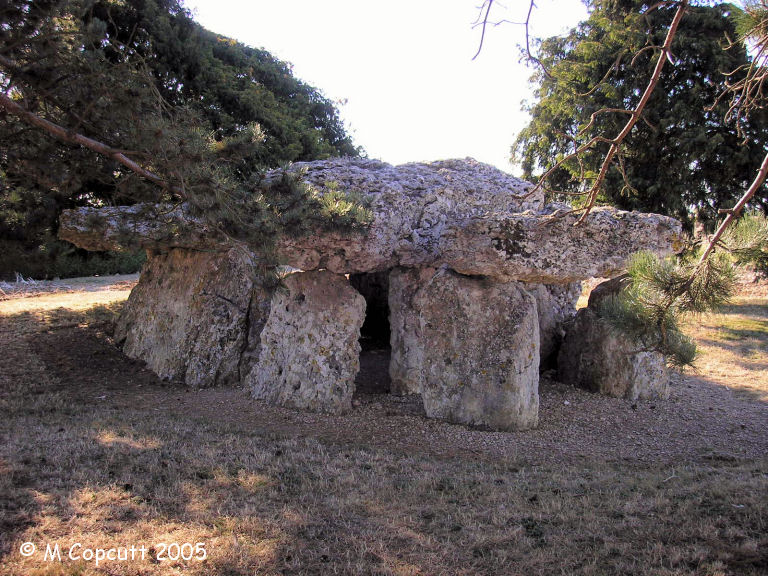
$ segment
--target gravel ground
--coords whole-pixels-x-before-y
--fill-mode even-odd
[[[540,424],[537,429],[521,432],[495,432],[426,419],[418,396],[400,397],[385,394],[357,393],[352,411],[345,415],[332,416],[272,406],[252,399],[246,390],[232,388],[192,390],[164,383],[137,362],[126,359],[104,334],[88,329],[70,328],[37,335],[31,347],[65,388],[103,399],[104,403],[117,407],[145,403],[148,409],[179,412],[199,421],[227,421],[235,432],[254,432],[293,437],[313,437],[334,443],[379,447],[403,453],[450,457],[462,454],[507,459],[531,465],[583,460],[626,461],[675,464],[694,461],[751,459],[768,456],[768,405],[701,376],[673,374],[672,395],[667,401],[629,401],[592,394],[543,377],[540,386]]]
[[[632,402],[595,395],[543,378],[540,387],[540,424],[537,429],[523,432],[493,432],[426,419],[418,397],[403,398],[387,395],[360,394],[357,398],[359,405],[345,416],[328,416],[272,407],[251,399],[242,390],[206,390],[184,394],[179,400],[184,411],[202,417],[227,418],[239,427],[269,429],[293,435],[318,437],[335,442],[379,446],[402,452],[451,457],[463,452],[491,458],[502,458],[529,464],[598,459],[608,461],[635,461],[671,464],[705,460],[732,460],[765,457],[768,453],[768,405],[742,398],[726,388],[701,378],[676,375],[670,400],[654,402]]]
[[[386,386],[386,355],[381,351],[372,351],[362,362],[364,368],[352,411],[346,415],[330,416],[271,406],[254,400],[243,389],[212,389],[195,391],[163,382],[138,363],[127,358],[110,342],[108,325],[69,326],[36,334],[29,340],[33,350],[62,383],[62,387],[83,395],[104,396],[104,402],[116,406],[145,402],[154,410],[180,411],[194,419],[228,421],[234,430],[270,432],[282,436],[311,436],[335,443],[383,447],[398,452],[450,457],[461,453],[483,458],[504,458],[529,464],[586,460],[680,463],[707,460],[727,461],[768,456],[768,403],[738,388],[738,382],[729,383],[709,378],[706,373],[674,373],[669,401],[629,401],[596,395],[556,382],[554,372],[544,373],[540,385],[540,424],[537,429],[523,432],[495,432],[426,419],[418,397],[398,397],[375,392]],[[67,281],[70,290],[124,289],[126,295],[136,276]],[[766,378],[765,368],[754,376]],[[39,292],[47,292],[48,282]]]

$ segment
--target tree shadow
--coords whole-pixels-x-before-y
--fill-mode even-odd
[[[602,462],[655,459],[666,454],[685,461],[682,445],[697,437],[695,450],[707,449],[713,466],[736,466],[722,455],[741,461],[766,449],[754,422],[765,415],[765,403],[740,404],[747,429],[730,413],[723,417],[717,411],[729,398],[724,386],[698,378],[680,383],[673,403],[630,402],[560,387],[542,395],[542,429],[512,434],[475,431],[456,435],[457,427],[408,415],[389,419],[391,427],[360,443],[352,418],[317,417],[269,408],[235,421],[227,419],[234,395],[194,391],[162,381],[140,363],[129,359],[111,342],[108,317],[115,312],[110,307],[85,313],[54,309],[26,343],[51,379],[19,385],[13,410],[3,405],[7,433],[15,435],[15,447],[4,458],[4,464],[22,484],[8,493],[6,507],[29,510],[26,517],[7,515],[3,562],[16,558],[9,546],[31,530],[68,541],[89,525],[85,544],[104,545],[156,536],[179,542],[207,541],[209,556],[205,563],[188,563],[185,569],[192,573],[241,575],[257,573],[414,573],[500,573],[508,551],[523,545],[534,555],[554,528],[530,511],[510,515],[509,538],[497,535],[485,541],[470,531],[472,526],[491,525],[482,506],[473,504],[507,482],[514,453],[498,452],[494,444],[511,438],[509,444],[533,454],[574,454],[581,464],[567,475],[576,479],[588,454]],[[412,439],[415,433],[427,435],[420,451],[394,456],[388,447],[401,435]],[[330,442],[305,422],[324,418],[340,433]],[[662,452],[622,440],[630,434],[635,438],[665,437]],[[442,461],[425,456],[434,445],[447,446],[455,455]],[[592,454],[589,449],[598,434],[619,439],[618,446],[606,444]],[[474,457],[460,451],[456,438],[471,436]],[[530,482],[547,481],[547,461],[536,465],[544,471]],[[291,433],[279,434],[273,422],[284,419]],[[164,573],[161,564],[146,565],[146,573]],[[536,503],[509,490],[525,507]],[[580,413],[576,408],[588,402],[598,409]],[[401,501],[417,503],[413,512],[403,508]],[[544,415],[559,413],[551,426]],[[736,454],[738,446],[748,447],[750,453]],[[594,488],[601,495],[608,485]],[[235,407],[241,413],[253,406]]]
[[[0,561],[18,567],[21,574],[45,568],[39,554],[23,564],[15,547],[42,534],[49,542],[35,541],[38,547],[58,543],[67,548],[75,541],[94,548],[143,543],[156,555],[159,542],[207,542],[207,560],[185,564],[190,573],[241,575],[260,573],[324,573],[327,568],[346,564],[350,549],[359,544],[358,536],[348,529],[354,524],[376,533],[384,528],[365,517],[342,519],[324,492],[327,448],[316,442],[210,420],[182,407],[196,402],[197,392],[161,380],[139,362],[127,358],[109,338],[110,307],[79,313],[60,308],[45,314],[38,332],[28,336],[27,345],[50,377],[35,387],[19,387],[13,406],[2,406],[8,433],[14,435],[13,445],[3,462],[3,510],[23,510],[22,514],[3,513]],[[363,470],[370,455],[363,452],[339,457],[337,447],[335,458]],[[166,574],[160,564],[140,565],[149,574]],[[39,321],[39,316],[22,315],[12,321]],[[339,474],[339,469],[326,469],[330,478]],[[74,563],[73,570],[93,567]],[[379,562],[371,555],[364,564]],[[115,567],[115,574],[131,569]],[[148,533],[158,541],[147,541]]]

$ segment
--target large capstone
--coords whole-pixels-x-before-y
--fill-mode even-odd
[[[360,331],[365,315],[365,300],[349,283],[345,277],[324,271],[291,274],[283,279],[282,285],[275,291],[267,321],[261,332],[260,357],[244,380],[255,397],[277,404],[339,414],[351,407],[355,376],[359,369]]]
[[[404,391],[421,393],[427,415],[453,422],[484,426],[504,430],[526,429],[536,426],[538,419],[539,330],[535,299],[518,283],[499,283],[487,279],[466,277],[441,269],[430,277],[407,272],[395,272],[389,286],[398,288],[402,300],[398,303],[390,299],[392,307],[400,306],[399,319],[405,329],[400,342],[393,342],[393,385],[397,377]],[[402,358],[395,353],[403,349]]]
[[[241,361],[254,355],[253,348],[259,344],[251,339],[264,323],[264,314],[271,297],[268,289],[258,282],[253,260],[250,254],[236,248],[223,253],[174,249],[167,253],[151,255],[141,274],[139,283],[132,291],[116,326],[115,337],[129,357],[143,360],[147,366],[162,378],[182,381],[193,388],[240,382]]]
[[[529,283],[563,284],[591,277],[610,277],[622,271],[629,256],[640,249],[669,254],[678,241],[681,225],[670,217],[596,207],[579,226],[574,226],[580,216],[563,205],[544,205],[542,193],[529,184],[492,167],[468,159],[397,166],[361,159],[335,159],[326,161],[294,164],[288,171],[299,174],[322,195],[328,186],[360,195],[369,201],[373,220],[364,232],[318,229],[310,234],[277,236],[274,249],[281,263],[306,271],[324,269],[341,274],[380,272],[399,267],[414,268],[447,267],[466,275],[484,276],[502,281],[523,281]],[[177,247],[224,251],[228,240],[192,212],[186,204],[176,208],[136,206],[64,211],[60,219],[60,237],[92,251],[141,246],[153,250]],[[268,172],[265,183],[282,178],[283,171]]]
[[[354,235],[332,232],[313,235],[309,242],[301,238],[282,238],[278,250],[285,263],[306,270],[322,268],[341,273],[384,271],[397,266],[420,267],[440,260],[440,241],[444,233],[466,219],[503,217],[528,210],[540,210],[545,207],[543,190],[534,190],[533,185],[473,159],[447,160],[428,163],[411,163],[395,166],[371,159],[338,158],[328,160],[293,164],[288,170],[322,193],[331,184],[334,189],[352,191],[368,200],[373,218],[367,233]],[[283,178],[280,170],[267,173],[265,183]]]

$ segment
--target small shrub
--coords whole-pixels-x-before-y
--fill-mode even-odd
[[[45,279],[100,275],[138,273],[146,260],[145,251],[103,252],[89,252],[78,249],[68,243],[55,239],[50,239],[35,249],[25,248],[21,243],[5,240],[0,241],[0,280],[14,280],[17,274],[26,278]]]
[[[665,355],[671,364],[679,366],[691,365],[696,356],[696,347],[694,342],[680,330],[681,319],[688,314],[697,314],[713,310],[728,302],[735,286],[735,276],[731,262],[727,254],[719,252],[712,255],[702,264],[689,258],[671,258],[661,259],[649,252],[640,252],[633,257],[628,268],[629,282],[618,294],[605,298],[598,307],[598,314],[614,328],[624,333],[642,349],[656,351]]]

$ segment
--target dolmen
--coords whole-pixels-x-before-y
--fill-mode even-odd
[[[393,166],[376,160],[343,158],[294,164],[286,168],[322,193],[329,189],[351,191],[368,200],[373,219],[364,231],[319,230],[296,237],[279,236],[270,251],[281,267],[265,271],[259,248],[233,241],[192,213],[186,205],[148,211],[146,206],[82,208],[62,214],[59,236],[87,250],[118,250],[140,245],[149,257],[119,319],[115,336],[127,355],[140,360],[161,377],[196,387],[237,384],[249,388],[255,397],[271,403],[333,413],[351,409],[360,354],[359,333],[368,309],[388,310],[391,350],[390,370],[392,393],[421,395],[427,416],[500,430],[528,429],[538,425],[540,363],[556,354],[565,321],[574,315],[580,280],[621,274],[631,253],[644,249],[663,255],[673,252],[679,241],[680,223],[668,217],[601,207],[593,209],[583,223],[575,225],[580,215],[562,204],[546,204],[542,191],[493,167],[468,159]],[[283,177],[282,169],[266,174],[266,181]]]

